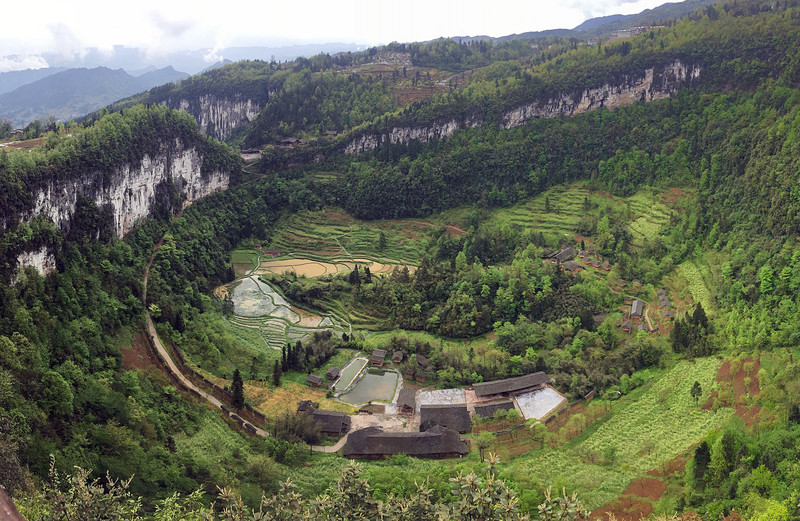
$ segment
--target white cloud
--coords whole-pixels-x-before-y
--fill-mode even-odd
[[[0,73],[30,69],[38,69],[45,68],[49,66],[45,59],[37,55],[12,55],[10,56],[0,57]]]
[[[135,3],[123,4],[106,0],[39,0],[32,16],[31,5],[24,2],[10,2],[3,6],[4,31],[0,35],[0,55],[52,52],[73,56],[89,46],[110,52],[114,45],[145,48],[151,56],[174,51],[218,47],[219,41],[231,45],[273,45],[291,43],[323,43],[336,42],[377,44],[395,41],[421,41],[443,36],[480,35],[496,36],[553,28],[572,28],[589,17],[619,13],[628,14],[659,5],[661,0],[408,0],[401,2],[394,0],[231,0],[221,3],[216,0],[139,0]]]

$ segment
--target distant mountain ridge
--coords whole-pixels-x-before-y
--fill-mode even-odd
[[[15,127],[21,127],[34,120],[47,118],[52,115],[58,120],[64,121],[81,116],[98,109],[114,101],[152,88],[157,86],[187,78],[188,74],[180,72],[171,66],[148,72],[136,77],[121,69],[113,70],[106,67],[68,69],[47,76],[0,95],[0,118],[12,120]]]

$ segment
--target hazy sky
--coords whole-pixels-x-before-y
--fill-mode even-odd
[[[59,52],[66,56],[79,54],[87,47],[111,50],[114,44],[145,48],[155,56],[173,51],[245,45],[280,45],[294,43],[329,43],[333,42],[374,44],[428,40],[441,36],[479,35],[500,36],[513,33],[554,28],[572,28],[588,18],[616,13],[631,14],[662,4],[664,0],[291,0],[139,0],[131,3],[111,0],[31,0],[6,2],[0,10],[0,57],[18,54],[17,60],[26,60],[35,66],[40,52]],[[0,58],[0,71],[4,61]]]

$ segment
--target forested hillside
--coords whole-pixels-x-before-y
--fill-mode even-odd
[[[381,519],[581,519],[584,513],[686,515],[685,519],[798,519],[800,484],[797,468],[800,407],[797,325],[800,321],[800,180],[800,8],[797,1],[730,0],[697,10],[688,19],[664,21],[635,37],[595,44],[553,38],[533,46],[522,40],[460,44],[447,39],[286,63],[246,62],[229,65],[110,108],[81,126],[50,132],[33,151],[0,151],[3,277],[0,322],[0,481],[31,519],[51,519],[61,509],[109,505],[108,519]],[[358,410],[305,380],[374,347],[411,355],[396,366],[428,388],[450,389],[544,370],[570,405],[546,424],[503,413],[471,424],[471,453],[463,458],[430,462],[399,455],[355,468],[318,447],[333,445],[295,409],[303,398],[350,413]],[[202,151],[202,172],[231,171],[231,187],[185,206],[179,192],[166,186],[150,215],[122,238],[103,231],[108,216],[92,201],[82,200],[68,229],[42,215],[30,220],[37,189],[51,179],[78,178],[88,170],[103,172],[155,155],[177,139]],[[182,353],[181,363],[216,386],[239,389],[263,415],[267,437],[251,436],[226,415],[173,382],[152,353],[142,328],[146,308],[171,352]],[[244,177],[230,147],[202,135],[192,117],[156,104],[189,106],[204,97],[251,99],[258,114],[232,132],[231,142],[263,151]],[[276,349],[264,315],[237,316],[230,293],[243,274],[270,292],[269,310],[281,304],[300,321],[345,324],[333,336],[280,334]],[[508,113],[531,104],[576,102],[596,88],[606,100],[632,85],[644,91],[621,102],[510,122]],[[46,276],[18,265],[18,254],[43,245],[55,252],[55,270]],[[74,465],[125,482],[85,493]],[[300,273],[302,262],[325,266],[320,275]],[[348,144],[372,135],[374,146],[348,150]],[[142,274],[153,252],[144,303]],[[446,133],[413,132],[451,123]],[[629,321],[639,300],[638,334]],[[573,265],[555,257],[572,249]]]

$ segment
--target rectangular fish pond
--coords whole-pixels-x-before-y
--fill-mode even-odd
[[[392,399],[394,395],[398,381],[398,373],[391,371],[387,371],[382,374],[375,374],[367,372],[354,389],[338,397],[342,401],[353,404],[363,404],[372,401],[388,401]]]
[[[334,389],[339,392],[346,390],[352,383],[361,371],[367,365],[367,360],[364,358],[354,358],[348,365],[343,368],[337,381],[334,386]]]

